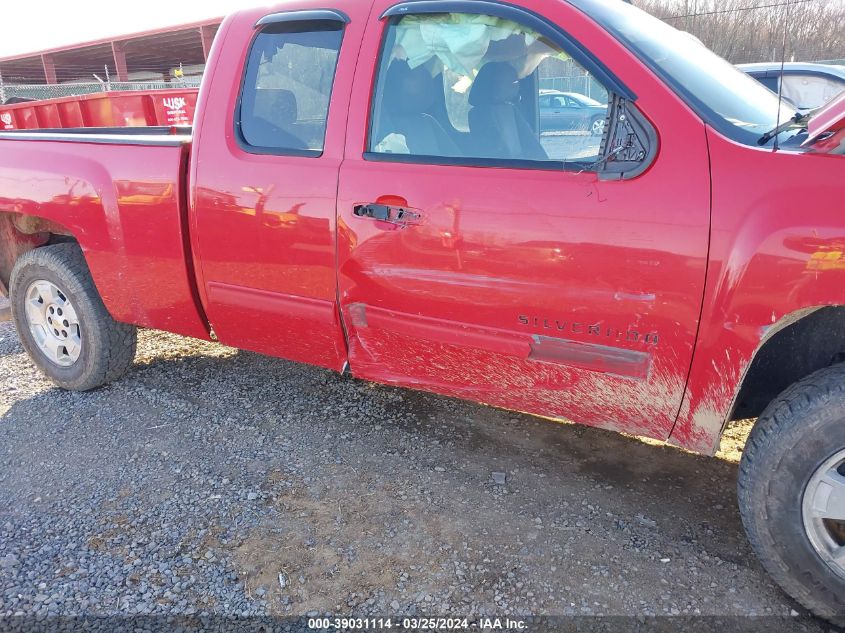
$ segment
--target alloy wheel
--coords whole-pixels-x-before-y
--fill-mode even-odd
[[[818,554],[833,571],[845,578],[845,448],[836,453],[818,468],[806,487],[802,506],[804,526],[811,544]]]
[[[76,310],[65,293],[51,281],[37,280],[31,283],[26,293],[25,313],[28,327],[35,343],[43,355],[51,362],[62,367],[69,367],[77,361],[82,351],[81,330]]]

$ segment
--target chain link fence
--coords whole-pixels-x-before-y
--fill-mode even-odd
[[[16,98],[35,100],[41,100],[64,97],[69,97],[111,91],[144,91],[189,88],[198,88],[201,81],[201,77],[190,77],[174,81],[116,82],[99,82],[31,85],[0,84],[0,103]]]

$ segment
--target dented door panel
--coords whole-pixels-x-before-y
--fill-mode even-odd
[[[634,183],[596,184],[594,175],[506,173],[468,168],[375,164],[347,163],[341,177],[340,287],[353,374],[374,380],[416,387],[514,409],[665,438],[671,428],[688,371],[704,275],[705,240],[689,241],[690,232],[706,235],[706,208],[698,212],[699,226],[661,224],[660,209],[640,208],[640,217],[652,212],[650,221],[624,218],[631,208],[626,192],[638,188]],[[343,211],[378,190],[370,175],[375,166],[386,182],[399,183],[412,204],[426,211],[424,225],[389,230]],[[533,195],[527,201],[505,176],[521,181]],[[649,235],[671,235],[663,248]],[[355,198],[349,190],[363,191]]]
[[[359,65],[353,94],[346,157],[341,170],[338,205],[338,266],[341,307],[348,338],[351,371],[359,377],[471,399],[493,405],[665,439],[672,428],[688,375],[701,305],[707,256],[710,182],[704,125],[609,38],[581,15],[562,4],[549,7],[547,18],[565,24],[572,35],[591,43],[607,57],[602,60],[638,94],[637,105],[658,130],[660,147],[657,159],[646,173],[629,181],[601,182],[594,173],[373,161],[364,158],[374,68]],[[355,213],[357,206],[372,204],[404,205],[419,211],[420,222],[407,226],[390,225]],[[385,24],[373,20],[365,37],[361,59],[377,59]],[[379,15],[391,3],[379,0],[372,14]]]

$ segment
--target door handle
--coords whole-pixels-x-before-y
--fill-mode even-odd
[[[405,226],[419,224],[421,219],[421,214],[419,210],[396,206],[372,203],[356,205],[353,210],[354,214],[359,217],[364,217],[401,226]]]

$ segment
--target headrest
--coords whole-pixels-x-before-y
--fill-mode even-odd
[[[519,83],[517,71],[509,64],[505,62],[488,62],[480,70],[470,91],[469,102],[471,106],[485,106],[508,103],[513,103],[519,95]]]
[[[384,97],[391,113],[398,115],[409,115],[426,113],[434,102],[435,97],[433,77],[423,66],[412,70],[406,60],[394,60],[388,69],[385,79]]]
[[[282,126],[288,126],[297,122],[298,118],[298,109],[296,97],[293,92],[289,90],[280,89],[273,92],[276,93],[272,108],[272,122],[277,125]]]

